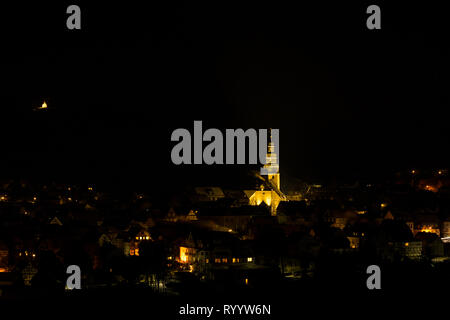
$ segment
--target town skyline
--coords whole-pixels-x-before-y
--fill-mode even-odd
[[[10,306],[16,319],[26,310],[37,316],[117,319],[124,310],[126,318],[184,319],[199,318],[221,319],[237,317],[279,319],[352,316],[382,318],[397,311],[405,317],[415,319],[421,311],[434,318],[445,314],[450,276],[450,135],[447,111],[450,106],[450,72],[447,11],[438,4],[342,2],[238,2],[184,1],[135,3],[88,2],[2,3],[0,25],[0,231],[0,304]]]

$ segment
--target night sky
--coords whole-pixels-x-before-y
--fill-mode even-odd
[[[99,3],[77,1],[50,5],[21,3],[1,10],[0,108],[2,136],[1,177],[50,177],[60,179],[157,182],[168,175],[169,184],[183,184],[177,179],[194,168],[176,167],[170,163],[170,134],[177,127],[192,129],[194,120],[203,120],[204,128],[280,128],[281,173],[300,178],[371,177],[394,170],[416,167],[447,167],[449,162],[447,109],[449,105],[449,34],[444,11],[426,1],[422,4],[398,3],[396,7],[378,2],[382,11],[382,30],[367,30],[366,23],[368,2],[354,1],[339,3],[248,2],[242,3],[197,1],[152,3],[144,8],[139,2]],[[82,31],[66,30],[66,6],[79,3],[82,11]],[[195,179],[215,177],[218,167],[197,167]],[[46,100],[50,108],[45,112],[31,111]]]

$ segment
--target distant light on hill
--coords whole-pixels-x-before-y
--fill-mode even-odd
[[[46,102],[44,101],[41,106],[34,109],[35,110],[39,110],[48,109],[48,106]]]

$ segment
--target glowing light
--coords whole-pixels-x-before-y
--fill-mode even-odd
[[[380,207],[383,208],[387,207],[387,204],[386,203],[382,203],[381,202]]]
[[[252,257],[248,257],[247,260],[247,262],[252,262],[253,260],[253,258]]]
[[[248,285],[248,278],[245,278],[245,285]]]
[[[180,258],[181,262],[186,263],[188,262],[188,248],[184,247],[180,247]]]
[[[5,268],[0,268],[0,273],[8,272],[7,271],[7,269]]]
[[[420,231],[420,232],[431,233],[435,233],[435,229],[430,226],[425,226],[427,227],[423,227]]]
[[[405,247],[408,247],[409,245],[409,243],[407,241],[405,244]]]
[[[430,185],[426,185],[425,188],[425,190],[435,192],[439,191],[437,190],[439,189],[435,186]]]
[[[40,109],[47,109],[48,107],[46,102],[44,101],[41,106],[41,107],[38,108]]]

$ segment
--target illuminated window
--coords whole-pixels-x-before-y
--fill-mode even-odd
[[[227,263],[227,258],[222,258],[222,262],[225,263]]]
[[[252,257],[248,257],[247,260],[247,262],[252,262],[253,260],[253,258]]]
[[[407,241],[405,244],[406,247],[410,245],[409,244]]]
[[[236,258],[232,258],[232,263],[236,263]]]
[[[135,255],[138,256],[139,256],[139,248],[136,248],[135,251]]]
[[[215,263],[220,263],[220,259],[219,258],[215,258]]]
[[[209,259],[206,259],[206,263],[208,264],[209,263]]]
[[[134,249],[130,249],[130,254],[132,257],[135,253],[135,250]]]

